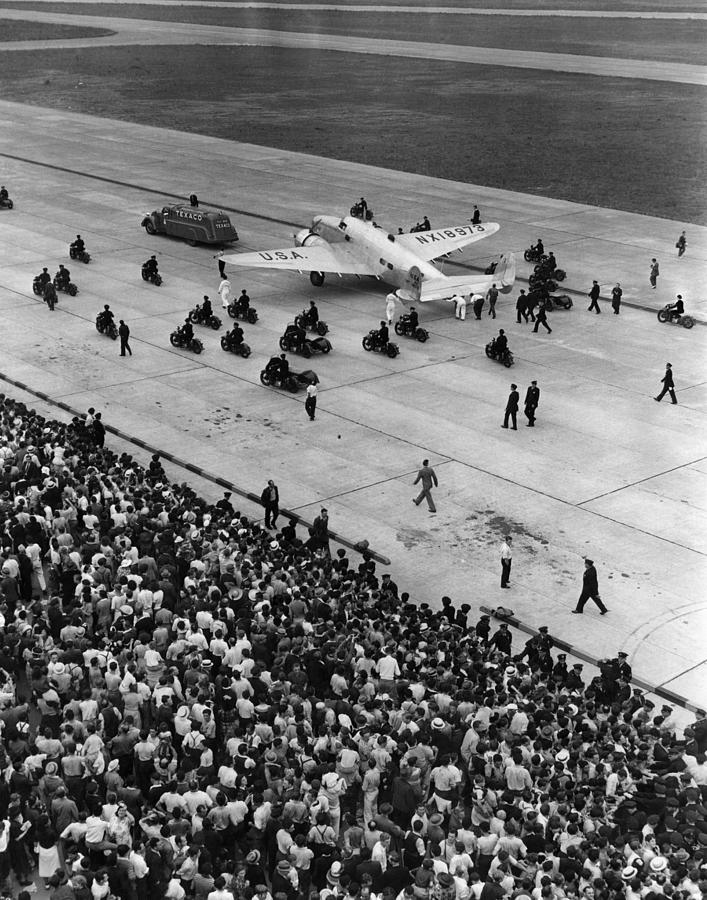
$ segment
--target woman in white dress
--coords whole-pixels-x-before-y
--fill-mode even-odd
[[[38,819],[37,826],[35,848],[38,854],[38,875],[45,880],[45,887],[49,878],[55,874],[58,869],[63,869],[59,853],[59,839],[57,833],[51,824],[49,817],[45,814]]]

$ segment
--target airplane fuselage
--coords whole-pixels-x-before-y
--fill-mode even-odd
[[[386,283],[402,289],[409,283],[409,274],[411,270],[418,270],[422,280],[439,279],[445,275],[431,263],[423,260],[411,250],[402,246],[396,240],[396,236],[370,223],[354,217],[317,216],[313,219],[311,232],[321,237],[329,243],[347,242],[356,247],[356,252],[367,264],[374,275]],[[474,226],[460,226],[448,229],[450,237],[474,232]],[[415,234],[415,240],[423,247],[433,240],[433,233],[421,232]]]

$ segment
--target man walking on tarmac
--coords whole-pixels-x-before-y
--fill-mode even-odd
[[[438,486],[438,480],[435,472],[433,468],[429,466],[429,459],[424,459],[413,484],[422,483],[422,488],[417,498],[413,498],[413,502],[418,507],[424,497],[427,501],[428,507],[431,513],[436,513],[436,508],[431,495],[431,489]]]
[[[132,353],[129,343],[130,330],[127,324],[121,319],[119,323],[118,333],[120,338],[120,354],[123,358],[126,354],[126,350],[131,357]]]

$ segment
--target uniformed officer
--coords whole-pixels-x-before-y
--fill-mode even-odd
[[[628,655],[626,652],[621,651],[617,653],[617,658],[612,661],[616,664],[620,676],[630,682],[632,678],[632,667],[627,663]]]
[[[579,663],[573,665],[572,669],[568,674],[565,686],[568,690],[582,690],[584,687],[584,683],[582,677],[583,664]]]
[[[568,671],[566,662],[567,656],[565,653],[558,654],[557,660],[552,669],[552,676],[555,681],[563,684],[567,681]]]
[[[488,643],[490,632],[490,616],[487,614],[482,614],[475,627],[476,634],[484,643]]]

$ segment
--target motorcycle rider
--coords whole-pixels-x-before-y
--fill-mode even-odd
[[[112,326],[114,326],[114,315],[108,304],[105,304],[103,309],[98,315],[99,324],[106,330]]]
[[[541,238],[538,238],[535,246],[531,246],[531,250],[536,251],[540,259],[544,254],[544,245]]]
[[[669,311],[669,321],[671,322],[684,314],[684,303],[681,295],[677,295],[676,302],[668,307]]]
[[[375,333],[375,339],[378,346],[384,349],[386,348],[389,342],[389,331],[387,323],[385,320],[380,320],[380,328]]]
[[[270,372],[273,380],[282,383],[289,374],[289,365],[285,353],[283,353],[278,356],[272,357],[269,361],[265,369]]]
[[[508,341],[503,329],[499,329],[499,333],[493,342],[493,351],[499,358],[503,358],[508,350]]]
[[[82,255],[85,251],[85,244],[80,234],[77,234],[75,239],[71,246],[75,251],[77,255]]]
[[[410,311],[407,317],[410,329],[414,333],[417,329],[419,320],[417,311],[414,306],[410,306]]]
[[[311,300],[310,303],[310,309],[306,312],[304,317],[307,324],[312,328],[316,327],[319,321],[319,313],[315,301]]]
[[[238,347],[243,342],[244,334],[243,330],[238,322],[234,322],[231,330],[227,337],[232,347]]]
[[[61,263],[55,277],[55,282],[57,287],[65,290],[68,286],[70,282],[70,271]]]
[[[193,326],[191,322],[187,316],[184,323],[178,330],[178,331],[184,342],[187,346],[191,344],[194,336],[193,330]]]
[[[38,282],[43,289],[47,283],[51,283],[52,280],[47,268],[44,267],[41,274],[37,276]]]
[[[423,221],[420,230],[423,231],[430,231],[431,229],[431,225],[430,221],[427,216],[426,214],[423,218]]]
[[[306,329],[294,322],[292,333],[294,337],[296,351],[301,353],[303,351],[306,339]]]
[[[7,190],[5,186],[1,184],[0,189],[0,202],[5,202],[9,199],[9,195]]]
[[[242,289],[240,296],[236,299],[236,309],[239,315],[246,315],[250,306],[250,299],[245,289]]]
[[[553,274],[557,267],[557,263],[553,251],[550,251],[547,258],[544,263],[545,269],[551,274]]]
[[[153,278],[158,274],[158,264],[155,255],[152,255],[143,265],[143,269],[148,276],[148,277]]]
[[[204,294],[202,304],[197,306],[197,313],[202,322],[207,322],[212,317],[213,313],[211,302],[208,296]]]

